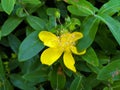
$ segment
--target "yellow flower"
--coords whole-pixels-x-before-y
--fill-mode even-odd
[[[72,51],[74,54],[81,55],[83,54],[87,51],[85,50],[81,52],[78,52],[76,47],[75,46],[75,42],[79,39],[83,37],[82,33],[78,32],[69,33],[65,33],[59,36],[57,36],[54,34],[50,32],[46,31],[41,31],[39,34],[39,39],[45,44],[43,45],[50,47],[43,51],[43,53],[41,55],[41,59],[40,57],[42,64],[51,65],[56,61],[57,61],[62,54],[63,53],[64,53],[63,56],[63,61],[66,67],[74,72],[76,72],[75,65],[74,67],[75,61],[72,55]]]

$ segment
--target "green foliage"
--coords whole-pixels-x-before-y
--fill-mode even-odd
[[[10,77],[11,81],[13,84],[15,86],[21,89],[26,90],[35,90],[36,89],[32,84],[32,83],[27,82],[29,81],[26,82],[21,76],[16,74],[12,74]]]
[[[33,71],[27,73],[22,76],[25,80],[36,83],[40,82],[38,83],[46,81],[48,77],[47,73],[48,75],[48,68],[42,66],[42,65],[40,66],[36,69]]]
[[[56,72],[55,70],[53,71],[51,71],[49,75],[49,78],[52,88],[56,90],[56,89],[60,89],[60,90],[64,88],[66,82],[66,78],[64,74],[64,72],[63,74],[60,70]]]
[[[0,0],[0,90],[120,90],[120,0]],[[68,32],[76,32],[74,31],[81,32],[84,36],[75,43],[78,51],[86,50],[86,53],[81,56],[72,54],[75,60],[75,65],[77,72],[73,72],[65,67],[64,62],[62,56],[53,64],[49,66],[45,65],[41,63],[41,59],[40,57],[42,53],[46,48],[43,42],[39,40],[38,34],[42,31],[48,31],[58,35]]]
[[[43,20],[38,17],[34,16],[28,16],[26,19],[30,26],[35,30],[39,30],[44,29],[45,23]]]
[[[112,79],[112,81],[115,81],[120,80],[120,76],[119,73],[120,75],[120,70],[119,66],[120,64],[120,60],[116,60],[112,62],[103,68],[102,68],[98,74],[98,77],[97,78],[101,80],[107,80]]]
[[[105,14],[112,15],[116,13],[117,11],[118,13],[120,9],[119,5],[120,7],[120,1],[118,0],[110,0],[110,1],[106,3],[100,8],[99,13],[101,14]],[[113,10],[113,8],[114,8],[114,9]]]
[[[90,49],[89,47],[85,55],[82,56],[83,60],[84,60],[94,66],[99,66],[99,62],[96,54],[94,50],[94,48],[93,50],[90,46]]]
[[[9,14],[13,11],[16,0],[1,0],[1,4],[4,11],[8,14]]]
[[[68,6],[68,10],[73,14],[81,16],[85,16],[94,15],[97,10],[97,8],[96,8],[90,3],[85,0],[77,0],[79,1],[71,0],[67,0],[68,4],[69,3],[73,5]]]
[[[8,36],[8,41],[11,48],[16,54],[18,54],[20,43],[21,45],[21,41],[15,36],[16,35],[10,34]]]
[[[2,36],[6,36],[12,32],[14,30],[15,30],[16,27],[21,23],[23,19],[16,17],[11,17],[7,19],[4,23],[1,28],[1,32]]]
[[[93,17],[89,17],[87,18],[83,21],[83,22],[81,26],[81,30],[79,30],[83,33],[84,37],[78,42],[77,46],[78,50],[83,50],[89,47],[90,47],[90,46],[93,42],[98,28],[99,22],[99,20],[97,18]],[[86,26],[87,26],[87,27],[86,28]]]
[[[25,38],[25,39],[21,44],[19,48],[18,59],[19,61],[23,61],[27,60],[31,58],[40,52],[44,47],[43,43],[39,41],[38,36],[38,31],[36,31],[32,32],[30,35],[29,34],[27,38]]]
[[[82,80],[82,76],[79,76],[75,77],[75,78],[72,83],[70,87],[70,90],[80,90],[82,87],[82,82],[81,84]]]
[[[99,16],[96,16],[102,21],[105,23],[106,23],[107,27],[108,26],[114,37],[120,45],[120,39],[119,34],[120,36],[119,32],[120,34],[120,23],[109,16],[105,14],[103,14]],[[111,24],[111,22],[112,22],[112,23]]]

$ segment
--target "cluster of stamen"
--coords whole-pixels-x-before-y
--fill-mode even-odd
[[[70,47],[75,45],[75,43],[73,39],[74,39],[74,36],[69,33],[65,34],[64,34],[58,37],[59,41],[59,46],[64,50],[70,48]]]

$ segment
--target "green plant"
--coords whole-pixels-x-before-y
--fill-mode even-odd
[[[0,61],[0,90],[17,90],[15,89],[22,90],[119,90],[120,88],[120,27],[120,0],[0,0]],[[55,58],[55,63],[49,64],[46,60],[45,56],[50,60],[50,55],[40,56],[49,48],[47,47],[54,48],[51,46],[55,44],[56,49],[52,49],[51,55],[54,51],[59,49],[60,53],[59,58],[57,56],[58,52],[52,56],[52,59]],[[55,40],[53,39],[58,40],[52,43],[51,45],[51,40]],[[49,32],[48,36],[42,32]],[[66,66],[65,60],[67,59],[68,61]],[[53,35],[53,37],[49,37],[49,35]],[[71,51],[74,53],[71,56]],[[79,55],[80,51],[83,54]],[[42,61],[40,57],[44,58]],[[72,58],[73,62],[69,60]]]

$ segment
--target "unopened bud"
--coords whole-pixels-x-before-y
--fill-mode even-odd
[[[58,11],[55,12],[55,17],[58,18],[60,18],[60,12]]]

